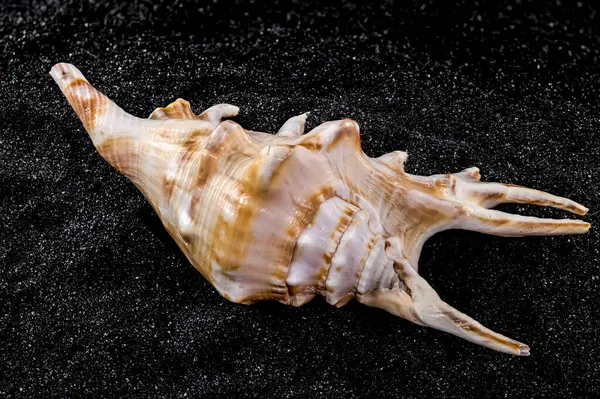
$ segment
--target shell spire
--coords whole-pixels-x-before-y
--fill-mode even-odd
[[[239,108],[224,104],[213,107],[198,117],[192,113],[187,101],[179,99],[167,107],[156,109],[148,119],[136,117],[126,112],[98,90],[94,88],[76,67],[67,63],[58,63],[51,69],[50,74],[53,78],[82,122],[95,147],[103,158],[110,164],[133,181],[145,194],[153,205],[159,204],[162,194],[162,185],[169,184],[169,174],[174,174],[171,153],[184,146],[196,146],[205,143],[223,117],[236,115]]]
[[[84,126],[97,150],[110,164],[123,173],[130,177],[138,179],[134,167],[138,163],[141,150],[140,146],[152,130],[157,128],[159,124],[157,121],[147,121],[134,117],[123,110],[102,93],[94,88],[77,68],[70,64],[61,63],[55,65],[51,70],[50,74],[58,85]]]
[[[369,158],[362,152],[358,124],[350,119],[323,123],[304,135],[307,113],[288,119],[276,134],[247,131],[235,122],[221,119],[238,115],[238,107],[227,104],[216,105],[196,116],[187,101],[178,99],[166,107],[158,108],[146,120],[128,114],[91,86],[79,71],[70,64],[56,64],[50,72],[83,123],[100,155],[132,181],[146,196],[160,217],[165,227],[195,268],[205,276],[224,298],[239,303],[273,300],[299,307],[319,295],[332,305],[341,306],[354,299],[369,306],[380,308],[418,324],[442,330],[483,346],[515,355],[528,355],[530,347],[488,329],[441,300],[435,291],[418,273],[418,261],[423,243],[435,233],[449,229],[464,229],[502,236],[584,234],[591,225],[580,220],[538,218],[511,214],[488,208],[506,202],[550,206],[584,216],[588,209],[573,201],[537,190],[506,184],[481,182],[478,168],[470,168],[457,173],[419,177],[405,172],[406,152],[396,151],[377,158]]]

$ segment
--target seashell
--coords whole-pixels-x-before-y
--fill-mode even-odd
[[[420,325],[432,327],[499,351],[517,355],[529,355],[528,346],[492,331],[445,303],[418,273],[418,259],[424,242],[435,233],[448,229],[464,229],[501,236],[584,234],[591,225],[580,220],[546,219],[511,214],[489,209],[498,204],[509,202],[549,206],[584,215],[588,210],[576,202],[540,191],[514,185],[481,182],[478,168],[470,168],[461,172],[424,177],[406,173],[403,167],[407,154],[398,150],[374,159],[362,153],[358,124],[349,119],[324,123],[304,135],[307,113],[289,119],[275,135],[245,130],[233,121],[223,119],[237,115],[238,107],[226,104],[215,105],[199,115],[192,113],[189,102],[179,99],[164,108],[157,108],[148,119],[137,118],[127,113],[94,88],[74,66],[62,63],[54,66],[50,73],[83,123],[100,155],[135,184],[150,202],[170,234],[191,263],[227,300],[247,304],[262,300],[274,300],[297,307],[319,296],[338,308],[354,298],[363,304],[382,309]]]

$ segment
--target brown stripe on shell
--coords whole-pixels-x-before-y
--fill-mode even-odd
[[[172,197],[174,189],[175,189],[176,181],[173,179],[166,176],[163,179],[163,191],[168,201],[171,197]]]
[[[261,165],[264,158],[257,158],[244,173],[239,182],[240,197],[236,198],[229,197],[229,201],[237,202],[233,218],[233,222],[229,222],[220,214],[213,229],[209,258],[216,261],[223,270],[238,270],[243,264],[247,248],[252,242],[252,227],[255,216],[266,196],[256,194],[264,188],[257,187]],[[218,157],[225,148],[239,144],[241,136],[248,140],[243,129],[233,122],[229,121],[223,121],[211,136],[204,150],[212,156]],[[284,164],[285,160],[278,166],[280,167]]]
[[[327,150],[332,150],[343,142],[346,146],[350,146],[356,149],[361,152],[360,136],[360,132],[359,128],[358,123],[351,119],[346,118],[339,122],[339,127],[328,141],[327,146]]]
[[[234,222],[230,223],[221,215],[219,215],[213,229],[209,252],[209,258],[219,264],[222,270],[237,270],[242,266],[247,247],[251,241],[251,224],[255,214],[258,209],[258,202],[246,194],[242,194],[240,198],[236,201],[237,205],[235,209]]]
[[[508,226],[513,230],[518,229],[520,233],[517,234],[530,235],[550,235],[554,229],[561,232],[561,234],[566,234],[569,230],[578,231],[589,228],[589,223],[583,223],[579,220],[561,219],[554,222],[549,219],[518,221],[511,220],[510,216],[499,218],[490,218],[470,213],[469,217],[483,224],[498,228]],[[512,230],[506,233],[511,234],[515,234]],[[498,230],[498,234],[504,231]]]
[[[109,164],[132,180],[136,180],[141,176],[137,176],[137,172],[142,172],[135,169],[138,164],[141,143],[137,140],[125,137],[121,138],[112,138],[106,139],[96,146],[98,152]]]
[[[517,196],[509,196],[509,193],[505,191],[499,191],[471,190],[469,196],[478,204],[511,202],[539,206],[551,206],[566,210],[573,213],[582,215],[586,213],[586,212],[582,210],[580,205],[575,203],[570,203],[558,202],[553,200],[545,199],[536,200]],[[546,194],[545,192],[539,190],[531,189],[523,186],[512,184],[501,184],[502,188],[506,189],[511,188],[526,190],[531,193],[535,192],[542,196]],[[494,183],[484,183],[480,183],[484,188],[486,184],[496,184]]]
[[[453,193],[456,185],[456,177],[451,174],[447,174],[440,178],[440,177],[421,179],[416,179],[404,173],[398,173],[396,174],[383,174],[379,179],[385,187],[395,186],[398,187],[400,186],[406,189],[414,189],[438,199],[442,200],[447,199],[449,193]]]
[[[326,150],[331,150],[343,143],[362,152],[361,148],[359,128],[358,124],[354,120],[346,118],[337,122],[336,123],[335,127],[331,126],[326,127],[322,132],[314,132],[301,137],[296,144],[312,151],[321,151],[325,147]]]
[[[202,150],[201,147],[204,143],[206,136],[202,130],[194,130],[182,145],[177,147],[168,164],[172,165],[176,165],[176,170],[172,175],[177,176],[186,171],[190,171],[190,165],[196,165],[198,171],[189,179],[177,179],[186,184],[183,186],[168,176],[163,176],[163,182],[164,192],[167,199],[171,198],[173,193],[174,185],[178,185],[181,189],[188,192],[200,187],[204,187],[211,175],[215,172],[217,160],[215,154]],[[192,168],[190,172],[195,172]]]
[[[406,284],[406,282],[410,277],[409,273],[407,272],[405,268],[410,266],[408,266],[403,263],[398,262],[394,261],[393,264],[394,269],[403,285],[403,291],[407,293],[409,295],[411,295],[411,291],[410,287]],[[389,241],[386,241],[386,252],[390,244]]]
[[[278,293],[264,293],[249,295],[237,302],[243,304],[252,304],[256,302],[268,300],[271,301],[277,301],[282,302],[282,299],[287,298],[288,293],[283,291]]]
[[[404,174],[404,164],[408,156],[407,152],[399,151],[395,151],[388,153],[381,156],[371,160],[385,166],[395,173],[398,174]]]
[[[287,286],[286,281],[289,270],[289,266],[294,255],[298,239],[304,230],[313,222],[319,208],[322,203],[335,196],[335,190],[330,186],[323,186],[313,193],[305,202],[304,206],[297,208],[293,220],[288,226],[286,232],[286,236],[291,238],[285,242],[289,243],[286,247],[282,248],[281,257],[281,261],[286,267],[286,274],[282,280],[287,287],[288,297],[299,294],[307,291],[303,290],[299,292],[292,287]],[[326,278],[328,267],[323,267],[318,281],[324,281],[323,278]],[[310,287],[314,290],[318,287]]]
[[[469,198],[478,204],[482,204],[488,202],[501,202],[506,199],[506,194],[501,192],[484,192],[482,191],[480,192],[469,193]],[[530,200],[528,203],[532,203]]]
[[[298,144],[300,146],[312,151],[319,151],[322,149],[322,145],[320,141],[320,137],[314,136],[306,140],[305,140]]]
[[[242,178],[239,185],[239,197],[234,197],[230,194],[224,193],[225,197],[221,200],[231,202],[235,207],[234,223],[230,223],[219,213],[212,231],[208,245],[208,262],[215,261],[225,271],[229,270],[234,271],[241,267],[246,251],[246,247],[250,245],[251,225],[260,204],[260,199],[253,196],[252,181],[247,178]],[[195,179],[198,183],[206,184],[213,173],[227,174],[219,165],[228,165],[227,159],[223,157],[232,153],[239,154],[239,147],[244,148],[244,153],[249,157],[256,154],[256,148],[250,141],[242,127],[231,121],[222,121],[210,135],[201,151],[202,165]],[[257,167],[254,161],[245,174],[253,174],[252,170]]]
[[[355,297],[355,294],[353,293],[347,293],[345,294],[333,305],[339,308],[346,305],[349,302]]]
[[[458,327],[470,333],[473,333],[483,338],[504,346],[506,346],[518,353],[522,346],[523,345],[519,343],[508,338],[502,339],[502,337],[491,334],[484,331],[480,328],[472,323],[465,320],[457,317],[451,312],[444,311],[441,314],[446,317],[450,320]]]
[[[462,208],[458,207],[453,210],[454,214],[449,214],[443,208],[431,207],[424,207],[421,203],[412,204],[406,200],[410,198],[409,191],[411,190],[400,186],[396,191],[390,191],[382,190],[383,204],[389,204],[388,210],[387,214],[382,215],[382,220],[387,230],[401,237],[405,244],[404,253],[408,254],[412,248],[412,245],[420,235],[436,225],[441,225],[452,219],[457,217],[457,212],[461,212]]]
[[[344,306],[348,301],[354,297],[355,292],[355,288],[359,281],[361,272],[364,267],[364,263],[368,257],[364,257],[359,260],[360,264],[360,268],[355,275],[356,279],[351,290],[342,295],[339,300],[333,304],[337,307]],[[334,256],[330,257],[328,272],[324,282],[326,284],[330,274],[332,273],[331,263],[333,259],[339,248],[341,242],[350,226],[360,212],[356,212],[351,219],[341,235],[337,246],[334,252]],[[334,287],[326,287],[326,291],[334,295],[335,291]],[[339,273],[343,270],[342,265],[339,265],[333,270],[337,273]]]
[[[200,129],[194,129],[185,139],[185,141],[180,145],[187,151],[198,151],[198,147],[203,145],[206,140],[207,135],[206,130]]]
[[[198,172],[192,180],[191,178],[190,188],[192,192],[192,200],[190,204],[190,215],[196,215],[197,206],[201,203],[202,194],[211,177],[216,173],[217,167],[217,160],[212,154],[201,152],[200,155],[200,159],[198,162]]]
[[[160,108],[156,108],[149,117],[149,119],[198,119],[198,117],[192,112],[191,107],[189,102],[183,99],[179,98],[165,107]]]
[[[342,299],[335,304],[335,306],[339,307],[343,306],[353,298],[355,297],[358,291],[358,287],[360,280],[360,278],[364,270],[365,265],[377,240],[377,237],[371,236],[368,243],[367,242],[367,247],[368,251],[366,255],[360,259],[360,266],[356,274],[356,280],[354,284],[350,293],[346,294],[346,296],[350,296],[346,301],[342,303]]]
[[[85,80],[81,78],[76,78],[70,82],[63,90],[65,95],[88,132],[92,130],[96,123],[98,116],[102,114],[106,109],[106,107],[109,102],[108,98],[94,88]]]
[[[249,157],[254,158],[260,149],[251,141],[246,132],[240,125],[230,120],[227,120],[220,123],[212,132],[208,137],[202,151],[210,152],[213,156],[220,158],[220,163],[225,164],[230,162],[222,162],[235,157]]]
[[[331,252],[323,254],[322,259],[323,263],[319,267],[319,272],[317,276],[316,284],[309,286],[288,286],[290,296],[312,295],[321,292],[325,292],[326,282],[331,265],[331,262],[339,246],[343,234],[348,227],[355,213],[349,208],[345,208],[344,213],[339,217],[337,225],[330,235],[330,239],[335,239],[335,232],[342,233],[338,235],[335,249]],[[304,229],[313,224],[318,210],[317,208],[313,214],[310,222],[305,225]],[[300,256],[301,248],[296,246],[294,249],[292,256]],[[294,242],[298,240],[303,230],[297,234]],[[328,199],[334,197],[332,195]]]

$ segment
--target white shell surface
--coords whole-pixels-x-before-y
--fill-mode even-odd
[[[299,237],[289,266],[289,270],[286,282],[292,294],[292,304],[300,305],[313,298],[315,294],[325,291],[325,285],[332,259],[337,253],[337,249],[343,234],[346,230],[358,208],[336,196],[322,203],[317,212],[313,222],[305,229]]]
[[[327,291],[326,298],[327,302],[331,304],[338,304],[344,297],[344,301],[339,305],[341,305],[351,299],[354,295],[355,286],[357,286],[362,271],[372,246],[375,240],[370,231],[368,225],[369,215],[364,211],[360,210],[353,217],[348,227],[342,236],[332,260],[326,284]]]
[[[357,292],[360,294],[364,294],[372,290],[382,288],[389,288],[399,281],[398,277],[394,270],[393,261],[388,259],[385,250],[386,244],[384,239],[380,238],[379,237],[373,246],[366,261],[358,283]]]

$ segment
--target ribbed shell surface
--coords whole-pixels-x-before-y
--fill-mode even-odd
[[[180,237],[178,243],[193,265],[205,275],[223,296],[235,302],[248,303],[267,298],[299,306],[320,293],[332,304],[345,304],[355,293],[365,265],[378,238],[370,230],[368,213],[338,195],[349,191],[324,154],[312,148],[315,140],[302,141],[245,131],[234,122],[224,121],[208,134],[204,145],[173,153],[168,163],[177,167],[167,167],[164,192],[156,206],[169,231]],[[368,273],[382,274],[381,268],[388,268],[387,277],[394,275],[393,266],[387,260],[367,268]],[[379,281],[371,276],[365,276],[373,288]],[[347,121],[351,128],[356,125]]]

